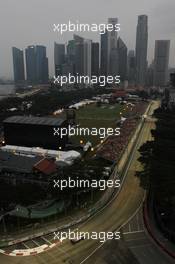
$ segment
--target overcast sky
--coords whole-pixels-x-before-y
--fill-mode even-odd
[[[137,20],[137,16],[141,14],[148,14],[149,30],[149,45],[148,56],[149,62],[153,59],[155,39],[171,39],[171,45],[170,66],[175,66],[175,0],[73,0],[0,0],[0,77],[13,77],[12,56],[11,47],[15,46],[22,49],[29,45],[36,44],[46,45],[47,49],[47,53],[49,58],[49,65],[50,75],[53,75],[53,46],[55,41],[59,43],[64,43],[72,38],[72,33],[67,33],[61,36],[53,32],[53,24],[62,23],[67,23],[70,19],[73,23],[77,20],[81,23],[102,23],[107,22],[107,17],[118,17],[121,27],[120,35],[127,45],[128,49],[135,49],[136,30]],[[99,41],[99,35],[96,33],[86,33],[82,35],[95,41]]]

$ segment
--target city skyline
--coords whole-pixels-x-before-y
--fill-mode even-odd
[[[114,76],[119,75],[122,82],[129,80],[129,84],[134,84],[140,86],[150,85],[165,86],[169,79],[168,75],[169,59],[170,40],[155,40],[155,43],[169,43],[168,50],[166,51],[167,48],[163,45],[157,55],[157,46],[155,46],[154,54],[155,54],[151,64],[149,65],[147,60],[148,38],[148,15],[139,15],[138,19],[136,37],[136,45],[135,50],[128,50],[126,44],[114,29],[118,22],[118,18],[108,18],[108,24],[113,26],[113,31],[108,31],[107,26],[101,37],[101,42],[93,42],[92,40],[83,38],[79,35],[74,34],[72,39],[66,43],[62,44],[54,42],[54,65],[55,67],[54,78],[59,75],[68,76],[70,73],[74,75],[79,74],[84,76],[101,75],[105,76],[110,75]],[[24,58],[20,65],[16,65],[16,61],[20,61],[23,56],[23,50],[12,47],[13,55],[14,81],[17,83],[26,79],[28,84],[47,83],[48,81],[48,60],[45,46],[37,46],[28,46],[25,50],[25,68],[24,65]],[[152,78],[152,68],[154,72],[154,77],[157,71],[162,81],[155,82],[155,78]],[[21,71],[26,72],[26,78],[21,76]],[[14,49],[19,50],[18,54],[14,53]],[[131,52],[134,62],[130,61],[131,57],[130,58]],[[164,56],[165,60],[162,60],[162,56]],[[133,66],[133,70],[129,68]],[[47,76],[43,76],[45,72]]]
[[[47,56],[48,64],[48,73],[49,78],[66,73],[68,71],[73,72],[72,65],[69,65],[69,44],[77,40],[80,45],[82,41],[82,44],[86,46],[86,43],[89,42],[92,49],[92,44],[98,44],[99,48],[98,52],[99,60],[99,73],[106,75],[105,73],[118,74],[122,71],[119,68],[120,59],[119,56],[119,51],[122,46],[126,49],[127,59],[121,67],[125,68],[125,76],[127,76],[126,80],[130,77],[126,74],[128,70],[127,65],[130,52],[134,51],[135,57],[135,67],[136,67],[135,71],[136,85],[145,85],[147,76],[146,77],[145,73],[149,67],[151,67],[154,62],[155,58],[155,54],[156,46],[153,51],[154,55],[149,62],[148,57],[148,45],[147,43],[149,35],[148,28],[148,15],[138,15],[138,22],[136,28],[136,42],[135,49],[128,49],[126,44],[118,33],[117,31],[115,36],[111,41],[110,32],[107,31],[103,34],[99,34],[101,39],[97,42],[93,42],[93,40],[84,38],[81,35],[81,31],[79,35],[73,34],[73,38],[68,40],[68,42],[64,43],[60,43],[54,42],[53,53],[54,55],[53,60],[54,68],[53,73],[50,74],[49,61],[47,54],[47,47],[38,44],[34,45],[29,45],[23,49],[16,47],[12,47],[12,52],[14,48],[24,53],[24,71],[25,79],[30,82],[28,79],[28,72],[27,51],[33,50],[33,47],[45,47],[45,56]],[[169,51],[171,47],[171,40],[163,39],[155,39],[155,42],[169,42]],[[108,18],[108,23],[113,24],[118,23],[118,18]],[[168,69],[171,68],[170,61],[170,52],[168,52],[168,64],[167,62]],[[110,48],[110,41],[114,43],[116,42],[116,47]],[[76,60],[79,53],[79,49],[82,47],[78,47],[78,53],[74,55]],[[89,77],[91,74],[92,62],[90,62],[91,67],[89,69]],[[91,55],[92,55],[90,50],[89,57],[92,61]],[[142,21],[142,18],[146,18],[146,21]],[[104,53],[106,53],[106,58],[104,58]],[[13,72],[14,80],[15,78],[15,73]],[[59,68],[64,65],[63,69]],[[58,64],[58,60],[60,60],[60,64]],[[85,51],[83,51],[84,55],[85,57]],[[14,60],[13,62],[13,69],[14,67]],[[59,57],[60,55],[65,58]],[[105,37],[106,39],[106,44],[105,43]],[[106,45],[106,51],[105,50],[105,45]],[[84,64],[83,68],[86,67]],[[59,56],[59,51],[61,53]],[[121,57],[121,62],[123,59]],[[106,67],[106,70],[103,68]],[[144,65],[144,67],[141,66]]]
[[[70,20],[73,22],[78,21],[83,23],[86,22],[105,23],[108,17],[118,17],[119,21],[121,24],[121,32],[118,34],[126,44],[129,50],[135,49],[135,42],[137,19],[138,15],[144,14],[148,15],[149,22],[148,26],[149,36],[148,60],[150,64],[154,56],[154,44],[156,39],[171,39],[170,65],[171,67],[175,65],[175,59],[173,55],[174,45],[174,28],[173,24],[174,18],[173,10],[175,5],[172,0],[166,1],[166,5],[163,1],[151,0],[149,5],[148,1],[134,1],[134,7],[127,9],[125,1],[118,1],[117,10],[115,1],[111,1],[110,5],[102,1],[98,1],[93,5],[99,5],[95,13],[92,9],[90,14],[90,6],[80,4],[77,11],[75,8],[67,9],[68,13],[67,15],[65,11],[70,2],[68,0],[64,3],[57,3],[53,0],[48,4],[42,2],[42,9],[39,9],[41,1],[39,0],[36,4],[36,9],[33,15],[33,21],[29,20],[30,12],[26,12],[30,6],[26,3],[18,1],[18,4],[11,3],[11,5],[13,12],[9,12],[7,8],[9,4],[8,1],[3,6],[1,18],[3,22],[5,18],[4,15],[8,18],[14,20],[13,28],[9,23],[3,24],[1,47],[2,52],[0,66],[0,75],[8,78],[13,76],[11,54],[10,50],[12,46],[23,48],[29,45],[43,45],[47,47],[49,60],[50,76],[54,74],[53,51],[54,42],[63,43],[68,41],[73,36],[69,32],[61,36],[53,32],[52,27],[53,23],[66,22]],[[100,37],[98,33],[86,33],[81,36],[90,39],[91,39],[95,42],[99,41]],[[47,8],[52,9],[52,17],[46,15]],[[56,11],[53,10],[53,4],[59,7],[60,12],[55,7]],[[20,3],[20,14],[17,8],[19,3]],[[169,11],[169,17],[165,16]],[[23,38],[20,37],[22,34]]]

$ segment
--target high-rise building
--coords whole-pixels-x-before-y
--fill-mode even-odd
[[[138,85],[145,86],[147,67],[147,56],[148,38],[148,17],[145,15],[140,15],[138,18],[137,30],[136,39],[136,84]]]
[[[75,74],[75,40],[70,40],[68,43],[67,47],[67,51],[66,62],[67,66],[65,67],[67,67],[71,70],[70,71],[71,74]]]
[[[24,60],[23,51],[15,47],[12,48],[13,62],[14,78],[15,83],[23,82],[25,80],[24,65]]]
[[[75,47],[75,73],[81,75],[85,76],[89,76],[90,79],[91,77],[91,68],[92,44],[92,40],[85,39],[76,35],[74,35]]]
[[[36,48],[36,66],[37,82],[40,83],[47,83],[48,81],[48,58],[46,56],[46,48],[45,46],[37,45]]]
[[[63,44],[59,44],[55,42],[54,45],[54,56],[55,72],[55,76],[61,75],[62,73],[62,69],[63,65],[65,62],[65,45]]]
[[[91,61],[92,45],[92,40],[85,39],[84,42],[84,76],[89,76],[87,77],[91,78]]]
[[[91,59],[91,74],[97,76],[99,76],[99,44],[97,41],[96,43],[92,42],[92,46]]]
[[[107,76],[108,70],[108,35],[107,31],[103,34],[101,34],[101,52],[100,67],[100,71],[101,75]]]
[[[130,50],[128,53],[128,71],[127,69],[128,75],[128,79],[129,83],[133,85],[134,83],[135,85],[135,77],[136,63],[135,56],[135,52],[134,50]]]
[[[36,46],[28,46],[25,51],[26,59],[26,67],[27,79],[28,83],[36,84],[47,83],[48,81],[49,76],[48,75],[48,59],[46,56],[46,47],[38,45]]]
[[[157,86],[165,86],[168,80],[168,72],[169,58],[170,44],[170,40],[156,40],[155,43],[155,48],[154,67],[154,85]]]
[[[43,83],[48,83],[49,77],[49,64],[48,57],[45,57],[44,62],[44,72],[43,79]]]
[[[74,35],[75,47],[75,72],[76,74],[83,75],[84,73],[84,40],[83,38],[76,35]]]
[[[84,76],[88,76],[90,80],[91,78],[91,71],[92,59],[91,61],[92,57],[92,40],[85,39],[84,42],[84,49],[83,47],[84,53],[84,68],[83,73],[84,71]],[[89,81],[86,81],[85,84],[86,87],[90,86],[89,85]]]
[[[118,73],[120,76],[121,81],[125,81],[127,77],[127,47],[123,40],[119,37],[118,40],[117,49],[118,47]]]
[[[35,46],[28,46],[25,50],[26,63],[26,67],[27,81],[28,83],[32,84],[36,83],[37,79],[36,70],[36,53]]]
[[[147,70],[147,77],[146,84],[148,87],[152,87],[154,82],[154,60],[149,66]]]
[[[109,18],[108,21],[108,23],[113,25],[113,30],[107,32],[108,38],[108,61],[107,65],[108,71],[108,75],[112,75],[113,76],[118,75],[118,52],[117,45],[118,33],[115,29],[115,25],[118,24],[118,18]]]
[[[55,71],[57,76],[60,75],[69,76],[69,74],[74,75],[75,75],[75,50],[76,52],[75,45],[75,40],[70,40],[67,45],[66,48],[67,53],[66,51],[65,53],[65,45],[63,50],[60,45],[59,51],[57,55],[55,54],[57,58],[59,57],[58,62],[62,64],[56,64],[60,66],[56,68],[61,70],[57,71]],[[62,54],[63,56],[58,56],[58,54],[60,55]]]

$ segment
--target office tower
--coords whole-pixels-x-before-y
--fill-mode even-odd
[[[154,85],[157,86],[165,86],[168,80],[168,72],[169,58],[170,44],[170,40],[156,40],[155,43],[155,48],[154,67]]]
[[[92,64],[91,60],[92,46],[92,40],[85,39],[84,42],[84,76],[88,76],[91,80],[91,62]],[[86,84],[86,86],[90,85],[87,83],[89,82],[84,83]]]
[[[118,73],[120,76],[121,81],[125,81],[127,78],[127,47],[126,45],[120,37],[119,36],[117,45],[118,51]]]
[[[46,47],[38,45],[36,47],[36,68],[37,82],[40,83],[47,83],[48,81],[48,58],[46,56]]]
[[[62,69],[63,65],[65,62],[65,45],[63,44],[59,44],[55,42],[54,45],[54,56],[55,72],[55,76],[62,75]]]
[[[145,15],[140,15],[138,18],[137,30],[136,39],[136,84],[139,85],[144,86],[145,84],[146,79],[147,63],[147,55],[148,37],[148,17]]]
[[[91,78],[91,67],[92,61],[91,63],[92,49],[92,40],[85,39],[76,35],[74,35],[75,47],[75,73],[84,76],[88,76],[90,80]]]
[[[36,72],[36,55],[35,46],[28,46],[25,50],[26,63],[26,67],[27,81],[28,83],[32,84],[36,83],[37,79]]]
[[[43,69],[44,67],[43,81],[43,83],[46,83],[44,84],[48,83],[49,77],[49,64],[48,57],[45,57],[44,62]]]
[[[66,62],[66,64],[65,62],[62,66],[62,75],[65,76],[69,76],[69,74],[74,75],[75,75],[75,73],[73,65]]]
[[[13,62],[14,78],[15,83],[17,83],[21,82],[25,80],[24,67],[24,60],[23,51],[15,47],[12,48]]]
[[[66,62],[67,65],[64,66],[67,68],[67,72],[68,70],[71,74],[75,74],[75,49],[76,51],[75,46],[75,40],[72,40],[68,41],[67,47]]]
[[[84,73],[84,44],[82,43],[76,43],[75,52],[76,56],[75,54],[75,73],[81,75],[85,74]]]
[[[67,62],[69,63],[73,63],[74,65],[75,61],[75,40],[69,40],[67,46]]]
[[[99,55],[100,55],[99,52],[99,43],[95,42],[97,43],[93,43],[92,41],[92,45],[91,60],[91,74],[97,76],[99,76],[99,68],[100,64],[99,66],[100,61],[98,60],[100,60]]]
[[[114,29],[112,31],[108,31],[107,33],[108,37],[108,62],[107,66],[108,70],[108,75],[112,75],[113,76],[118,75],[118,53],[117,44],[118,32],[116,31],[115,30],[115,25],[118,24],[118,18],[109,18],[108,20],[108,24],[112,24],[114,27]]]
[[[128,71],[127,69],[128,75],[128,79],[129,83],[133,85],[135,82],[136,65],[135,52],[134,50],[130,50],[128,53]]]
[[[153,86],[154,82],[154,60],[149,66],[147,72],[146,85],[149,87]]]
[[[83,38],[76,35],[74,35],[75,47],[75,73],[80,75],[84,75],[84,40]]]
[[[35,84],[33,83],[39,84],[43,83],[43,84],[48,82],[48,77],[49,79],[48,72],[48,59],[46,56],[46,47],[38,45],[36,46],[28,46],[26,50],[25,49],[26,61],[26,65],[27,79],[28,83],[30,83]]]
[[[92,45],[91,60],[91,74],[97,76],[99,76],[99,43],[93,43],[92,41]]]
[[[101,75],[107,76],[108,70],[108,35],[106,31],[105,34],[101,34],[101,54],[100,67],[100,71]]]

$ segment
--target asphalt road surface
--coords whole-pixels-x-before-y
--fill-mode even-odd
[[[174,260],[168,256],[169,255],[163,253],[160,248],[159,248],[148,234],[146,230],[145,229],[143,221],[143,213],[142,206],[141,208],[138,212],[133,218],[122,230],[127,246],[131,251],[139,262],[141,264],[156,264],[154,263],[163,264],[167,264],[174,263]]]

